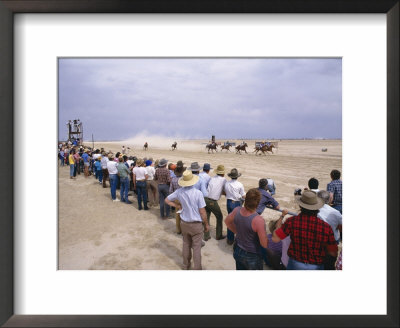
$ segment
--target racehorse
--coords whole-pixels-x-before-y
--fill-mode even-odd
[[[208,154],[211,149],[212,154],[214,149],[217,153],[217,147],[218,145],[214,142],[215,143],[207,144],[206,147],[208,150]]]
[[[262,154],[266,155],[267,152],[269,152],[273,153],[272,148],[277,148],[272,144],[268,145],[270,146],[266,145],[260,146],[256,146],[254,151],[252,152],[256,152],[256,156],[260,150],[262,153]]]
[[[222,150],[227,149],[225,150],[229,151],[231,150],[229,148],[233,145],[229,144],[225,144],[227,145],[221,145],[221,153],[222,151]]]
[[[173,150],[177,149],[177,142],[175,141],[171,146],[171,150]]]
[[[144,148],[142,149],[147,151],[148,147],[148,144],[146,141],[143,147]]]
[[[247,153],[246,148],[247,147],[248,147],[247,143],[242,143],[244,144],[241,144],[235,147],[236,151],[236,153],[242,154],[241,153],[241,151],[245,151],[245,153]]]

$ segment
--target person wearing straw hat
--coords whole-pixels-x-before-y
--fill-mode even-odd
[[[200,178],[193,174],[190,170],[186,170],[178,181],[178,184],[182,187],[176,190],[165,199],[165,203],[169,206],[177,206],[174,201],[178,199],[181,205],[177,207],[182,209],[180,216],[181,216],[181,227],[183,239],[182,255],[183,257],[183,268],[189,270],[191,266],[191,259],[192,257],[191,250],[193,250],[193,254],[194,270],[202,270],[201,259],[201,253],[203,230],[203,226],[206,233],[209,229],[205,208],[206,205],[202,193],[197,189],[194,186]]]
[[[228,175],[232,180],[225,182],[224,190],[226,195],[227,203],[227,210],[228,214],[232,212],[234,208],[235,208],[241,205],[241,200],[245,197],[245,193],[243,184],[237,180],[241,175],[236,168],[233,168]],[[228,227],[227,232],[227,244],[232,245],[234,241],[234,234]]]
[[[317,217],[319,210],[324,204],[323,200],[314,192],[306,189],[301,195],[295,195],[295,201],[300,205],[300,213],[296,216],[289,217],[282,225],[282,221],[288,210],[283,210],[278,222],[272,238],[273,242],[278,242],[288,236],[292,239],[288,250],[289,262],[288,260],[287,270],[324,270],[324,260],[327,253],[335,257],[337,256],[337,244],[332,230],[328,223],[325,222]]]
[[[218,165],[215,171],[216,175],[211,178],[207,190],[207,197],[205,197],[207,217],[208,223],[212,212],[216,218],[216,239],[219,240],[226,238],[226,235],[223,235],[222,230],[222,226],[223,216],[220,208],[218,202],[221,196],[224,191],[224,187],[227,180],[224,176],[225,174],[225,169],[224,165]],[[210,239],[210,233],[207,231],[204,235],[204,240],[206,241]]]

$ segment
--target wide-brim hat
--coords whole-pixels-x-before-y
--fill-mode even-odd
[[[188,170],[186,170],[185,172],[184,170],[182,177],[178,180],[178,184],[182,187],[186,187],[195,185],[198,181],[199,180],[199,176],[193,174],[192,171]]]
[[[137,158],[136,165],[138,166],[142,166],[144,164],[144,160],[139,158],[138,160]]]
[[[160,160],[158,164],[159,167],[163,167],[164,166],[168,163],[168,160],[163,158],[163,159]]]
[[[183,167],[184,165],[184,163],[180,160],[179,160],[176,165],[178,166],[176,167]]]
[[[312,191],[308,190],[304,190],[302,194],[303,195],[299,195],[295,196],[295,200],[297,204],[298,203],[300,207],[311,210],[317,210],[323,207],[324,203],[322,199],[318,197],[316,193]]]
[[[219,174],[225,174],[225,169],[224,165],[218,165],[216,169],[215,168],[214,173],[218,175]]]
[[[114,159],[114,155],[112,154],[108,154],[108,158],[110,159]]]
[[[210,164],[209,163],[205,163],[203,166],[203,171],[208,171],[212,169]]]
[[[236,168],[233,168],[229,174],[228,172],[228,176],[235,179],[236,178],[240,177],[241,175]]]
[[[187,170],[192,171],[200,171],[201,167],[199,166],[198,162],[193,162],[189,168],[187,168]]]

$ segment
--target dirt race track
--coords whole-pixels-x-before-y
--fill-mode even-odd
[[[69,179],[69,166],[59,167],[59,269],[102,270],[141,270],[145,269],[158,270],[180,270],[182,263],[182,236],[175,234],[175,218],[164,221],[159,218],[159,208],[152,208],[149,212],[138,211],[136,198],[129,195],[132,205],[111,201],[109,188],[104,189],[92,176],[85,179],[82,173],[76,180]],[[169,146],[154,147],[149,140],[149,151],[143,151],[141,146],[126,143],[95,143],[95,148],[103,147],[114,152],[121,151],[122,144],[130,148],[129,155],[156,159],[165,158],[174,163],[181,159],[187,167],[196,160],[201,166],[208,161],[213,169],[220,164],[225,165],[227,174],[232,168],[237,168],[242,175],[239,179],[244,185],[246,191],[253,187],[257,187],[259,178],[273,178],[277,187],[275,198],[282,207],[294,211],[298,209],[294,202],[293,192],[295,188],[305,187],[309,178],[314,177],[320,181],[320,189],[325,189],[330,180],[329,172],[333,169],[342,170],[342,140],[287,140],[279,141],[279,149],[272,154],[258,156],[254,155],[254,141],[248,141],[248,154],[237,155],[234,150],[207,154],[205,147],[206,140],[178,141],[178,149],[172,152]],[[232,246],[228,246],[225,240],[215,241],[215,217],[211,215],[211,238],[202,249],[202,258],[203,270],[235,270],[235,264],[232,254]],[[266,221],[278,218],[280,213],[266,209],[263,214]],[[225,218],[226,214],[226,198],[222,196],[219,203]],[[321,148],[328,148],[327,152],[322,152]],[[224,223],[224,234],[227,229]],[[119,199],[119,189],[116,195]]]

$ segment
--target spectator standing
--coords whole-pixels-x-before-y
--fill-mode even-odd
[[[245,197],[245,193],[243,184],[237,180],[241,175],[235,167],[228,175],[232,179],[226,182],[224,186],[224,190],[226,195],[227,203],[227,210],[228,214],[232,212],[234,208],[241,206],[241,200]],[[227,227],[227,244],[232,245],[234,241],[234,233]]]
[[[330,174],[330,176],[332,180],[327,186],[327,190],[331,193],[333,198],[332,203],[332,207],[336,209],[342,214],[342,182],[340,179],[341,175],[340,171],[336,170],[332,170]]]
[[[205,197],[207,217],[208,222],[210,225],[210,217],[212,212],[216,218],[216,239],[219,240],[226,238],[226,235],[223,235],[222,230],[222,226],[223,216],[220,208],[218,202],[221,196],[224,191],[224,187],[226,182],[225,173],[225,169],[224,165],[218,165],[215,171],[216,175],[211,178],[208,185],[207,192],[207,197]],[[210,239],[210,234],[208,231],[204,236],[204,240],[206,241]]]
[[[198,181],[199,177],[195,175],[189,170],[183,172],[183,176],[177,181],[182,188],[176,190],[165,199],[166,206],[175,206],[174,200],[179,200],[182,208],[181,217],[181,226],[183,238],[183,249],[182,247],[183,263],[184,269],[189,270],[191,267],[192,249],[193,253],[194,270],[202,270],[201,259],[201,253],[203,229],[204,224],[204,233],[210,229],[206,217],[204,197],[200,191],[192,186]]]
[[[87,149],[85,149],[85,151],[82,155],[82,157],[84,165],[84,173],[86,179],[89,175],[89,169],[90,161],[89,150]]]
[[[339,211],[328,205],[330,198],[330,193],[325,190],[318,192],[317,196],[323,200],[324,204],[319,210],[318,217],[330,225],[332,229],[337,244],[339,244],[340,239],[341,235],[342,219],[342,215]],[[325,259],[324,266],[325,270],[335,270],[336,257],[332,257],[328,253]]]
[[[121,202],[124,202],[128,204],[132,204],[132,202],[128,200],[129,184],[129,176],[131,171],[130,170],[124,162],[124,158],[120,156],[119,160],[119,164],[117,166],[118,174],[120,181],[120,198]]]
[[[109,160],[107,163],[107,167],[110,184],[110,188],[111,196],[113,202],[119,202],[119,201],[116,197],[116,191],[118,180],[118,171],[117,167],[118,163],[114,161],[114,158],[112,154],[109,154]]]
[[[107,157],[105,152],[103,150],[102,155],[101,162],[102,174],[102,178],[103,188],[106,188],[106,181],[109,175],[108,174],[107,163],[109,160],[109,158]]]
[[[260,245],[266,248],[268,244],[266,233],[265,220],[255,211],[261,199],[261,195],[258,189],[252,188],[246,194],[246,198],[244,203],[244,207],[237,207],[226,217],[225,222],[229,229],[236,234],[236,239],[234,245],[234,252],[233,256],[236,262],[236,270],[263,270],[263,264],[260,249]]]
[[[103,175],[101,164],[101,157],[97,157],[97,158],[94,165],[95,167],[95,178],[98,179],[98,180],[100,184],[102,183],[102,179]]]
[[[170,194],[174,193],[177,190],[181,188],[181,187],[178,182],[182,175],[185,169],[185,168],[181,166],[177,166],[174,171],[175,175],[172,179],[170,184],[169,193]],[[177,234],[181,234],[181,230],[180,223],[181,220],[179,211],[175,211],[176,227],[176,232]],[[179,208],[181,204],[180,203],[178,199],[173,202],[178,206],[174,206],[175,208]]]
[[[74,171],[74,176],[75,178],[77,173],[80,174],[80,169],[81,157],[78,152],[75,151],[75,147],[74,150],[74,156],[75,160]]]
[[[159,199],[160,209],[160,217],[163,219],[168,219],[170,212],[170,206],[165,202],[165,198],[169,195],[169,187],[171,180],[170,171],[166,167],[168,161],[163,158],[158,163],[159,168],[157,168],[154,176],[154,180],[156,180],[158,184]]]
[[[147,171],[146,170],[144,166],[145,165],[143,160],[139,158],[136,162],[136,167],[132,169],[133,176],[134,190],[135,188],[137,192],[138,204],[138,209],[141,210],[144,208],[144,210],[149,210],[148,206],[147,205],[147,200],[146,181],[148,177]],[[143,208],[142,205],[142,200],[143,202]]]
[[[317,217],[318,211],[323,205],[323,201],[317,197],[316,193],[306,189],[301,195],[295,196],[295,200],[299,205],[301,211],[299,215],[290,217],[282,224],[282,221],[288,210],[283,210],[281,215],[277,223],[277,229],[273,234],[272,240],[276,243],[290,235],[291,241],[288,252],[289,259],[287,267],[287,270],[323,270],[326,252],[335,257],[337,256],[337,245],[331,227],[325,222]]]
[[[211,178],[211,176],[209,174],[210,170],[212,169],[210,164],[209,163],[205,163],[203,166],[203,171],[199,173],[199,175],[205,182],[205,188],[208,188],[208,184]]]
[[[68,161],[70,168],[70,179],[72,179],[76,176],[74,175],[75,169],[75,156],[74,158],[75,150],[73,149],[71,149],[69,153],[69,163]]]
[[[146,164],[146,171],[148,175],[147,184],[147,191],[149,203],[150,206],[156,206],[158,203],[158,194],[157,183],[154,179],[155,171],[152,160],[147,160],[145,164]]]
[[[200,167],[198,163],[199,162],[192,162],[190,168],[187,168],[187,170],[190,170],[194,175],[199,176],[199,178],[197,182],[193,187],[201,191],[203,195],[203,197],[207,197],[208,195],[206,184],[204,179],[200,177],[199,173],[201,168]]]
[[[60,160],[60,166],[64,166],[64,161],[65,163],[64,156],[64,150],[65,149],[61,148],[58,155]]]

